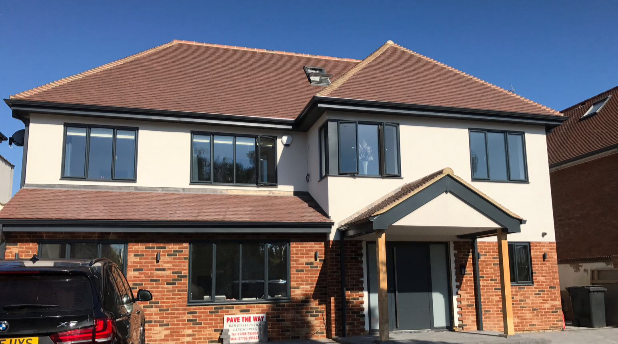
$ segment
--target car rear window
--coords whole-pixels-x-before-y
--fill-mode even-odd
[[[94,307],[93,300],[93,293],[90,282],[85,276],[73,275],[21,274],[0,274],[0,312],[38,311],[43,312],[49,311],[54,312],[60,311],[92,309]]]

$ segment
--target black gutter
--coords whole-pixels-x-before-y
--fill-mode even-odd
[[[538,125],[543,125],[548,130],[554,129],[569,118],[565,116],[535,114],[461,108],[432,106],[385,102],[350,99],[334,98],[314,96],[296,120],[295,129],[306,132],[326,110],[341,111],[349,111],[403,116],[426,117],[447,119],[499,122],[506,123]]]
[[[341,281],[341,301],[342,323],[342,337],[346,337],[347,331],[347,304],[345,282],[346,277],[345,260],[345,245],[344,236],[340,234],[340,259]]]
[[[206,124],[223,125],[239,125],[259,127],[269,127],[275,129],[291,129],[295,119],[288,119],[257,117],[237,115],[203,113],[134,108],[91,105],[55,103],[53,102],[31,101],[16,99],[4,99],[6,104],[15,111],[81,116],[88,116],[125,119],[134,120],[147,120],[154,121],[198,123],[202,122]]]
[[[477,307],[477,331],[483,331],[484,326],[483,325],[483,315],[482,304],[480,283],[479,260],[480,259],[478,249],[478,241],[476,237],[474,240],[474,258],[473,256],[474,262],[475,288],[475,299]]]

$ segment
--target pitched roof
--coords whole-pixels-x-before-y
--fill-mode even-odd
[[[358,60],[235,47],[174,40],[169,43],[70,77],[14,95],[11,99],[73,104],[79,104],[201,113],[288,119],[295,119],[312,97],[319,89],[308,82],[303,66],[323,67],[336,78],[356,64]]]
[[[522,220],[522,218],[501,205],[459,177],[455,175],[451,168],[444,168],[419,179],[401,186],[373,202],[341,222],[339,225],[340,228],[346,228],[366,222],[372,217],[378,216],[393,208],[444,177],[449,176],[455,179],[468,188],[512,217],[516,219]]]
[[[14,95],[10,99],[66,104],[75,104],[194,113],[231,115],[290,120],[296,119],[311,99],[315,96],[410,104],[414,105],[546,115],[560,115],[555,111],[397,45],[390,41],[362,61],[356,60],[208,44],[175,40],[169,43],[70,77]],[[302,66],[323,67],[332,77],[332,84],[325,88],[312,86],[308,81]]]
[[[198,222],[234,222],[325,223],[331,222],[310,195],[303,196],[281,195],[250,195],[154,192],[124,191],[74,190],[64,189],[36,189],[24,188],[19,191],[0,212],[0,221],[5,220],[80,220],[103,221],[143,221]]]
[[[347,72],[329,86],[316,95],[321,96],[432,106],[473,109],[560,116],[560,113],[501,88],[419,54],[389,41],[379,49]]]
[[[547,136],[549,163],[553,165],[567,162],[573,159],[618,145],[618,87],[613,88],[563,110],[563,113],[568,119]],[[610,98],[597,114],[584,118],[582,118],[595,102]]]

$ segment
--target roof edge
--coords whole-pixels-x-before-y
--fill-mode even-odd
[[[404,51],[426,60],[447,69],[455,72],[461,75],[491,87],[504,93],[517,98],[526,102],[530,104],[538,107],[552,113],[557,116],[564,116],[558,111],[533,101],[515,93],[508,91],[505,89],[496,85],[466,73],[460,70],[450,66],[404,47],[397,44],[392,45]]]
[[[609,93],[615,90],[618,90],[618,86],[616,86],[609,89],[599,93],[586,99],[576,103],[566,108],[561,111],[563,113],[583,104],[593,99],[594,98],[601,96],[607,93]]]
[[[103,71],[136,59],[157,51],[165,49],[178,43],[176,40],[168,43],[161,45],[152,48],[103,65],[68,77],[63,78],[41,86],[10,96],[11,99],[24,99],[28,97],[50,89],[67,83],[74,80]]]

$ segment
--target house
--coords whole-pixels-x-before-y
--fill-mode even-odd
[[[609,324],[618,324],[618,290],[613,283],[606,282],[618,280],[618,234],[616,230],[616,221],[612,215],[617,209],[618,183],[613,179],[618,165],[618,86],[565,109],[563,113],[568,119],[563,125],[555,129],[548,137],[549,158],[560,280],[563,299],[568,300],[566,287],[599,284],[609,287],[605,297],[608,305],[607,320]],[[568,311],[569,305],[567,301],[565,307]]]
[[[7,159],[0,155],[0,210],[6,205],[11,198],[12,194],[13,179],[14,167],[16,167],[7,160]]]
[[[24,186],[0,213],[0,223],[7,241],[6,258],[108,256],[123,268],[134,289],[148,288],[155,297],[146,307],[148,341],[218,342],[226,315],[265,314],[270,340],[343,336],[378,331],[384,341],[390,330],[445,329],[504,331],[507,335],[522,331],[559,330],[562,323],[545,133],[565,121],[560,113],[409,50],[390,41],[363,60],[318,56],[181,41],[175,41],[129,57],[10,97],[6,102],[26,127]]]

